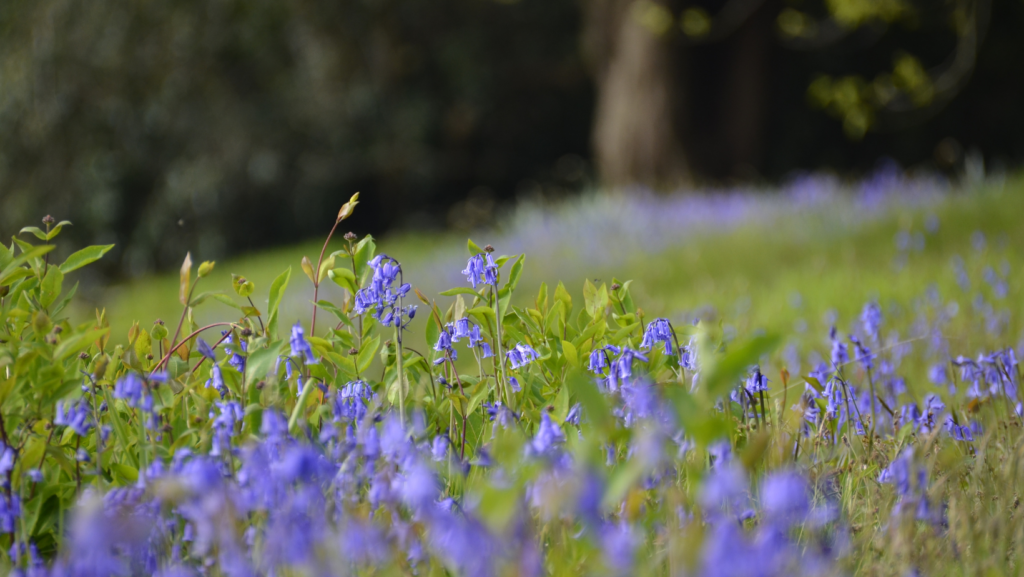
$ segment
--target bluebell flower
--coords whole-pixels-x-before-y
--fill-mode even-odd
[[[609,367],[609,359],[611,355],[618,355],[620,352],[620,348],[613,345],[605,345],[595,349],[590,353],[589,358],[588,369],[593,372],[599,374],[603,374],[605,368]]]
[[[373,269],[373,275],[370,282],[356,293],[354,300],[354,311],[358,314],[370,312],[375,319],[385,326],[405,327],[408,323],[403,318],[411,319],[415,316],[416,306],[409,306],[400,308],[396,305],[400,297],[404,297],[411,289],[411,285],[407,282],[397,287],[393,286],[401,273],[401,268],[397,261],[383,254],[377,256],[367,264]]]
[[[546,455],[566,440],[564,434],[558,426],[551,420],[550,415],[546,412],[541,412],[541,420],[536,433],[530,444],[531,453],[535,455]]]
[[[514,422],[518,420],[518,415],[509,409],[500,401],[496,401],[493,403],[485,402],[480,405],[488,416],[488,420],[495,423],[495,426],[500,426],[504,428],[511,426]]]
[[[207,388],[211,388],[211,386],[217,390],[221,398],[224,398],[228,391],[223,379],[223,375],[220,366],[215,364],[211,370],[211,377],[206,381],[205,386]]]
[[[292,327],[290,339],[291,356],[294,358],[303,358],[307,364],[315,364],[316,362],[311,346],[305,338],[303,329],[300,322],[298,322]]]
[[[346,383],[336,394],[334,405],[334,420],[339,421],[343,420],[353,422],[361,422],[367,413],[370,402],[374,395],[372,390],[362,379]]]
[[[854,335],[849,335],[849,339],[853,343],[855,348],[856,360],[863,366],[866,371],[869,371],[875,367],[873,362],[874,356],[873,352]]]
[[[685,369],[692,372],[698,371],[698,344],[695,336],[691,336],[689,343],[683,346],[680,356],[680,365]]]
[[[944,425],[947,431],[954,440],[972,442],[974,439],[971,427],[958,425],[952,415],[946,415],[945,425]]]
[[[20,496],[15,492],[9,497],[4,493],[0,492],[0,534],[9,534],[14,533],[18,520],[21,516],[21,505]]]
[[[453,324],[452,341],[458,343],[461,338],[470,338],[470,322],[468,318],[457,319]]]
[[[509,377],[509,383],[511,387],[513,392],[516,393],[521,392],[521,387],[517,378],[515,377]]]
[[[879,331],[882,320],[882,310],[878,303],[873,301],[866,304],[863,309],[860,317],[862,325],[866,334],[872,338],[873,342],[879,343]]]
[[[0,475],[4,480],[13,469],[16,457],[16,454],[13,448],[6,445],[0,440]]]
[[[662,343],[664,347],[664,351],[666,355],[671,355],[673,350],[672,342],[673,340],[673,333],[669,321],[664,318],[656,318],[647,325],[640,347],[641,350],[649,350],[657,343]]]
[[[212,361],[216,361],[216,357],[214,352],[210,345],[206,341],[200,337],[197,337],[197,349],[203,357],[210,359]]]
[[[55,411],[54,424],[69,427],[79,436],[86,436],[93,426],[90,422],[90,411],[88,403],[84,397],[77,401],[68,403],[61,401],[57,401]]]
[[[565,419],[565,423],[574,425],[579,427],[581,420],[581,413],[582,409],[580,403],[575,403],[570,409]]]
[[[486,254],[480,253],[470,258],[465,269],[461,272],[466,276],[468,281],[474,289],[483,284],[495,286],[497,282],[497,272],[498,268],[490,254]]]
[[[641,541],[635,530],[626,523],[620,523],[609,523],[604,525],[600,533],[601,548],[606,566],[618,575],[633,575],[635,551]]]
[[[832,343],[831,357],[832,367],[836,369],[841,366],[849,362],[849,357],[847,345],[841,341],[837,339],[836,329],[833,326],[830,332],[830,336]]]
[[[811,509],[808,484],[803,475],[795,471],[789,470],[773,472],[765,477],[761,486],[761,503],[764,510],[769,519],[789,525],[802,522],[809,516]]]
[[[710,513],[724,514],[736,517],[745,517],[750,509],[748,483],[747,477],[741,466],[736,463],[719,461],[720,464],[715,466],[701,484],[699,494],[699,501],[706,511]]]
[[[124,399],[129,406],[133,407],[137,407],[142,398],[143,390],[143,381],[137,374],[130,372],[123,376],[116,382],[113,394],[114,398]]]
[[[441,461],[445,460],[450,442],[450,441],[447,435],[437,435],[433,440],[431,444],[431,456],[434,461]]]
[[[530,363],[539,358],[539,353],[528,344],[518,343],[515,347],[506,354],[512,368],[517,369]]]
[[[761,372],[759,366],[755,366],[747,380],[745,385],[748,392],[752,394],[768,391],[768,384],[769,380]]]
[[[632,365],[634,360],[639,360],[643,362],[648,362],[648,358],[639,352],[625,347],[623,347],[620,356],[611,365],[605,383],[609,391],[615,391],[619,389],[620,384],[628,383],[632,378],[633,372]]]
[[[486,342],[480,342],[480,346],[482,354],[482,358],[487,359],[485,358],[490,358],[494,356],[490,345]]]
[[[452,336],[453,328],[451,322],[440,331],[440,333],[437,341],[432,348],[438,352],[446,354],[434,361],[435,365],[442,363],[449,357],[454,362],[458,357],[457,352],[454,348]]]
[[[233,401],[223,403],[219,402],[215,403],[219,410],[219,414],[214,421],[213,426],[213,432],[212,447],[209,454],[214,457],[223,455],[230,452],[230,439],[235,436],[235,426],[237,422],[241,421],[244,415],[241,405]]]
[[[238,350],[226,347],[225,350],[226,354],[230,355],[228,363],[231,366],[241,373],[245,373],[245,366],[246,358],[240,354]],[[229,331],[225,331],[223,334],[225,335],[225,345],[233,345],[233,339]],[[240,348],[241,352],[247,352],[247,345],[245,341],[241,341]]]
[[[433,504],[438,495],[439,485],[432,469],[425,463],[416,458],[396,480],[394,488],[400,499],[412,510],[419,511]]]

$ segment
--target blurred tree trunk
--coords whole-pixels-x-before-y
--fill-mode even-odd
[[[612,186],[638,183],[661,187],[673,187],[689,180],[689,171],[682,137],[685,105],[678,81],[681,51],[670,32],[661,38],[632,17],[630,8],[634,0],[582,0],[584,16],[584,47],[595,76],[597,99],[592,136],[597,168],[604,183]]]

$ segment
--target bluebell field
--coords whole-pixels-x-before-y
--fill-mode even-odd
[[[762,329],[739,332],[730,321],[699,314],[650,316],[626,279],[583,282],[582,299],[562,285],[522,286],[529,253],[569,244],[581,253],[611,234],[621,252],[601,255],[605,263],[678,242],[659,230],[688,234],[700,226],[723,228],[832,199],[829,181],[808,178],[775,197],[733,194],[681,201],[674,209],[658,198],[641,196],[607,223],[587,214],[554,225],[535,219],[536,232],[482,246],[470,240],[458,262],[404,263],[378,252],[374,238],[345,234],[343,248],[329,253],[329,242],[356,210],[358,194],[342,207],[319,255],[281,273],[267,289],[236,273],[228,293],[204,292],[217,265],[185,258],[180,273],[180,320],[133,326],[123,344],[113,338],[103,310],[86,322],[71,321],[75,271],[101,258],[111,246],[86,247],[58,263],[51,257],[64,222],[25,228],[0,254],[0,478],[0,563],[6,573],[26,576],[197,575],[684,575],[1018,574],[1024,535],[1016,484],[1021,472],[1021,375],[1015,347],[1005,341],[1012,318],[1010,274],[979,250],[954,263],[955,286],[974,296],[967,326],[953,322],[959,307],[926,278],[910,305],[869,299],[854,319],[799,338]],[[884,172],[862,185],[850,206],[852,219],[885,209],[898,191],[900,202],[927,203],[950,194],[948,185]],[[280,314],[285,289],[302,283],[309,314],[294,324]],[[234,307],[230,318],[200,325],[193,309],[212,299]],[[415,288],[422,273],[453,280],[453,287],[433,296]],[[897,237],[900,255],[918,240]]]

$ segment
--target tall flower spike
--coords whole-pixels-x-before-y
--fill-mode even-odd
[[[668,320],[664,318],[657,318],[648,324],[640,347],[641,350],[649,350],[657,343],[662,343],[664,346],[664,351],[666,355],[671,355],[673,351],[672,341],[673,337],[671,326]]]
[[[304,331],[300,323],[298,322],[292,327],[290,340],[291,354],[294,357],[301,357],[305,359],[306,363],[311,364],[315,364],[316,360],[313,354],[311,346],[304,336]]]

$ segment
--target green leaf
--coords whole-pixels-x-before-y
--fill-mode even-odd
[[[282,300],[290,278],[291,270],[291,266],[274,280],[270,288],[268,303],[268,308],[269,318],[267,328],[269,335],[275,336],[277,332],[278,318],[278,309]]]
[[[346,268],[336,268],[328,271],[329,278],[339,286],[348,290],[353,294],[357,291],[356,278],[354,272]]]
[[[40,240],[46,241],[47,237],[46,233],[38,227],[31,226],[29,227],[25,227],[20,230],[18,234],[23,234],[27,232],[32,234]]]
[[[573,370],[568,373],[565,382],[570,391],[580,403],[586,415],[588,424],[600,434],[606,435],[614,426],[612,419],[611,411],[608,406],[606,397],[597,387],[589,376],[577,370]]]
[[[46,310],[55,301],[60,294],[64,276],[58,267],[50,267],[47,272],[41,283],[39,301],[41,306]]]
[[[52,314],[54,316],[58,315],[62,310],[68,306],[76,293],[79,285],[77,281],[72,287],[59,302],[55,306]]]
[[[119,477],[123,484],[133,484],[137,482],[138,478],[138,470],[133,467],[120,463],[111,463],[109,466],[112,472],[118,477]]]
[[[819,380],[813,377],[806,376],[802,378],[804,378],[805,382],[811,386],[815,390],[820,394],[824,394],[824,390]]]
[[[108,245],[95,245],[84,248],[70,255],[60,266],[61,272],[65,274],[71,272],[98,260],[113,248],[113,244]]]
[[[356,365],[359,374],[363,374],[370,367],[375,353],[380,344],[380,336],[375,336],[370,339],[364,341],[361,349],[358,354]]]
[[[763,355],[771,352],[777,347],[779,340],[778,335],[760,335],[741,343],[732,343],[724,355],[707,354],[702,356],[705,363],[701,380],[704,390],[710,399],[715,399],[727,393],[732,387],[736,386],[751,366],[757,363]],[[709,350],[706,345],[702,350]],[[702,337],[707,338],[705,333]]]
[[[354,271],[356,279],[362,279],[367,263],[373,258],[376,248],[373,236],[367,235],[354,246]]]
[[[56,348],[54,352],[54,360],[62,361],[88,348],[94,342],[104,337],[109,331],[109,327],[98,329],[92,329],[83,333],[76,334],[64,339]]]
[[[568,292],[565,288],[563,283],[560,281],[555,290],[554,295],[555,300],[560,301],[564,304],[566,314],[572,310],[572,299]]]
[[[469,287],[455,287],[438,293],[439,295],[444,296],[454,296],[462,294],[467,295],[471,295],[475,297],[480,297],[480,294],[476,291]]]
[[[633,458],[615,470],[612,474],[609,480],[602,504],[605,509],[612,509],[622,502],[628,491],[633,486],[642,478],[645,473],[645,468],[639,458]]]
[[[40,257],[55,249],[55,245],[43,245],[35,247],[29,246],[26,250],[23,246],[23,252],[12,259],[0,274],[0,286],[9,285],[14,277],[21,278],[26,275],[17,270],[23,263]]]
[[[213,299],[232,307],[236,309],[240,309],[240,306],[236,303],[227,295],[218,291],[208,291],[195,296],[189,304],[190,307],[197,307],[209,299]]]
[[[57,236],[61,231],[64,226],[70,226],[73,224],[69,221],[65,220],[56,224],[46,235],[45,240],[47,241],[51,240]]]
[[[149,333],[144,329],[140,329],[139,333],[134,346],[136,354],[140,359],[145,359],[147,355],[152,354],[152,340]]]
[[[239,296],[243,298],[249,298],[254,291],[256,285],[241,275],[232,274],[232,285],[236,293]]]
[[[427,320],[426,325],[426,343],[428,347],[433,347],[437,342],[440,336],[441,328],[435,318],[431,315]]]
[[[476,315],[480,321],[482,325],[490,322],[496,318],[494,310],[492,308],[484,306],[478,306],[480,307],[475,307],[466,311],[466,315]]]
[[[467,246],[471,257],[480,254],[485,254],[484,249],[480,247],[469,238]]]
[[[575,347],[572,343],[562,340],[562,352],[568,364],[575,369],[579,369],[580,365],[577,351]]]
[[[586,311],[590,317],[595,318],[603,314],[608,302],[607,286],[603,282],[600,288],[594,286],[588,278],[585,282],[583,291]]]
[[[297,433],[296,428],[299,419],[304,412],[305,406],[313,391],[319,389],[311,382],[306,384],[293,410],[288,423],[288,430]]]
[[[250,351],[246,363],[246,382],[255,383],[267,376],[267,375],[276,364],[280,354],[284,341],[272,344],[268,347]]]
[[[513,264],[510,272],[508,280],[505,286],[511,291],[514,291],[518,284],[524,264],[525,256],[524,254],[519,256]]]

